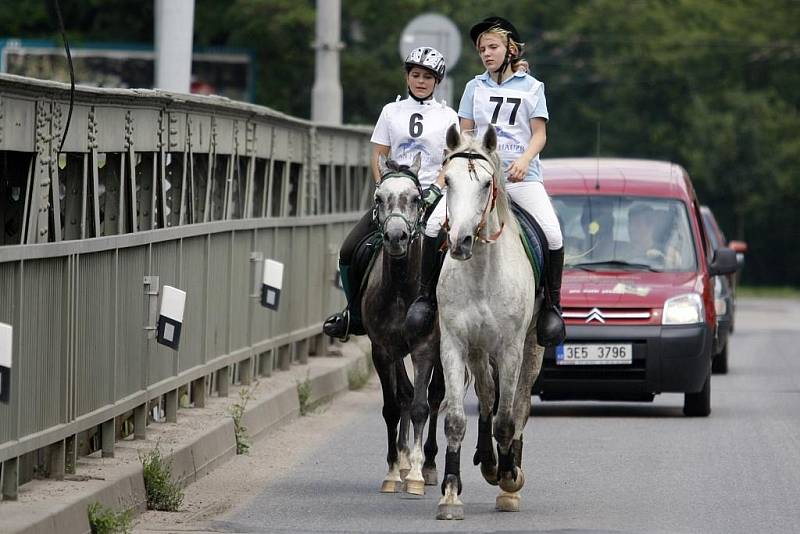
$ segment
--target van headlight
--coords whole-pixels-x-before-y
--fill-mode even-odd
[[[720,276],[716,276],[714,279],[714,295],[715,311],[717,316],[721,316],[726,314],[727,310],[727,303],[723,296],[723,285],[722,280]]]
[[[700,295],[693,293],[689,293],[671,298],[665,301],[662,322],[663,325],[681,325],[703,323],[703,304]]]

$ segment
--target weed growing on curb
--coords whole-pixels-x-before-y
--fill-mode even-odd
[[[364,365],[358,364],[353,366],[348,372],[348,386],[351,391],[355,391],[364,387],[371,377],[374,369],[373,368],[371,360],[367,360]]]
[[[139,453],[139,458],[142,463],[147,503],[147,508],[151,510],[168,511],[177,511],[182,504],[183,492],[177,483],[173,482],[171,478],[171,463],[164,460],[157,444],[156,448],[143,455]]]
[[[236,454],[238,455],[247,453],[251,445],[247,432],[247,428],[243,422],[243,418],[248,401],[253,398],[250,389],[242,387],[239,391],[239,401],[231,406],[229,409],[230,414],[233,420],[236,445]]]
[[[110,508],[104,506],[97,502],[88,505],[88,517],[91,534],[112,534],[121,533],[126,534],[132,531],[132,510],[128,510],[117,512]]]
[[[297,387],[299,406],[299,412],[301,416],[307,415],[311,409],[310,401],[312,390],[309,374],[307,373],[306,379],[302,382],[298,382]]]

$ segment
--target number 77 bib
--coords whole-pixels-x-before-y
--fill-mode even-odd
[[[479,138],[483,136],[489,124],[493,124],[497,132],[498,142],[497,151],[503,161],[512,161],[525,151],[529,144],[531,136],[530,118],[539,100],[539,93],[542,83],[537,81],[535,86],[530,91],[521,91],[499,87],[487,87],[479,84],[475,89],[473,104],[473,115],[477,129],[476,136]]]

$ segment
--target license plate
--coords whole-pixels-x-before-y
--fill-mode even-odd
[[[632,344],[565,344],[556,347],[556,361],[557,365],[597,365],[632,364]]]

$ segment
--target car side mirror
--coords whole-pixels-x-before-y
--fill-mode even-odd
[[[723,247],[716,250],[712,261],[709,266],[709,271],[711,276],[731,274],[735,272],[738,267],[737,258],[737,254],[732,248]]]
[[[745,253],[748,249],[747,243],[743,241],[731,240],[727,245],[736,252],[737,264],[739,269],[743,268],[745,263]]]

